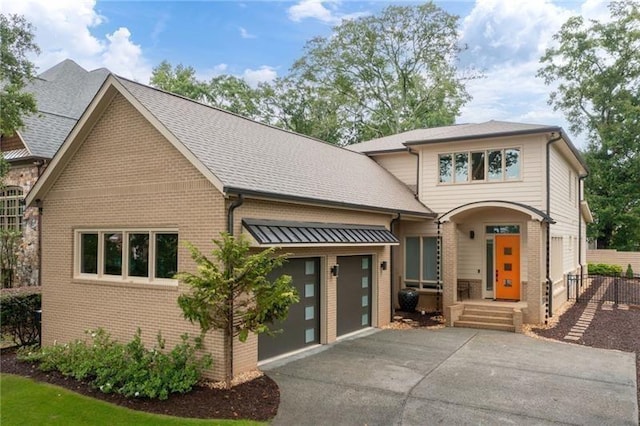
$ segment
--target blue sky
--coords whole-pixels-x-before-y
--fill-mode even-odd
[[[21,13],[36,26],[36,40],[43,52],[32,60],[42,71],[64,59],[71,58],[87,69],[106,67],[123,76],[147,83],[153,68],[163,60],[193,66],[202,79],[222,73],[233,74],[244,78],[251,84],[272,79],[287,72],[293,61],[301,55],[306,41],[315,36],[327,36],[339,21],[378,12],[391,4],[418,4],[413,2],[331,0],[233,1],[106,1],[84,0],[4,0],[0,6],[2,13]],[[463,109],[458,122],[480,122],[492,119],[555,125],[568,126],[561,113],[555,112],[546,103],[550,88],[535,76],[541,54],[553,43],[552,36],[570,16],[581,15],[588,19],[606,20],[608,16],[607,3],[601,0],[459,0],[435,2],[448,12],[460,16],[460,41],[469,48],[461,57],[461,64],[483,70],[486,78],[470,82],[467,87],[473,98]],[[584,147],[584,139],[578,135],[570,135],[577,146]]]

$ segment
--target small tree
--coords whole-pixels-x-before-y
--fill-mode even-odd
[[[200,325],[202,340],[209,330],[221,330],[224,336],[225,376],[226,387],[230,389],[233,376],[233,343],[236,336],[242,342],[246,341],[250,332],[256,333],[271,332],[267,326],[277,320],[283,320],[287,317],[290,306],[299,301],[296,290],[291,284],[291,276],[283,275],[271,282],[266,275],[286,262],[286,255],[275,256],[276,248],[270,248],[251,255],[248,241],[244,237],[236,238],[226,233],[221,233],[221,239],[214,239],[213,261],[205,256],[193,245],[187,244],[192,257],[198,266],[197,274],[183,272],[178,274],[177,278],[191,287],[191,292],[180,295],[178,301],[185,318]]]
[[[628,264],[628,266],[626,270],[626,277],[629,278],[634,278],[634,272],[632,268],[631,264]]]

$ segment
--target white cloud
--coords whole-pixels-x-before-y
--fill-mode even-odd
[[[338,0],[301,0],[287,10],[289,19],[295,22],[299,22],[305,19],[315,19],[328,24],[338,24],[343,20],[355,19],[359,17],[369,14],[365,12],[360,12],[348,14],[340,13],[337,11],[340,1]]]
[[[266,82],[273,81],[277,76],[277,71],[272,67],[266,65],[262,65],[259,69],[245,69],[242,75],[242,77],[250,86],[255,87],[261,82]]]
[[[239,27],[240,34],[243,39],[251,39],[256,38],[256,36],[248,32],[245,28],[241,27]]]
[[[227,72],[228,68],[228,64],[224,63],[220,63],[213,66],[213,67],[206,69],[202,71],[196,71],[196,79],[201,80],[208,81],[214,77],[218,76]]]
[[[151,73],[151,68],[144,57],[141,47],[132,42],[130,31],[124,27],[102,37],[94,35],[96,28],[106,20],[95,10],[96,0],[21,0],[19,1],[3,1],[2,6],[3,13],[16,13],[22,15],[35,26],[35,41],[41,49],[41,55],[30,58],[41,72],[69,57],[88,70],[107,66],[113,71],[127,77],[146,83]]]

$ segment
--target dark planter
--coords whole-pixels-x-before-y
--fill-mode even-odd
[[[417,290],[410,288],[402,288],[398,293],[398,298],[400,310],[407,312],[414,312],[418,303],[419,299],[419,294]]]

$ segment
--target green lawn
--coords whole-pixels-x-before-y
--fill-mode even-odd
[[[135,411],[81,395],[56,386],[36,382],[26,378],[13,375],[0,374],[0,422],[1,426],[24,425],[93,425],[196,425],[262,425],[263,423],[247,421],[215,420],[188,419],[164,416]]]

